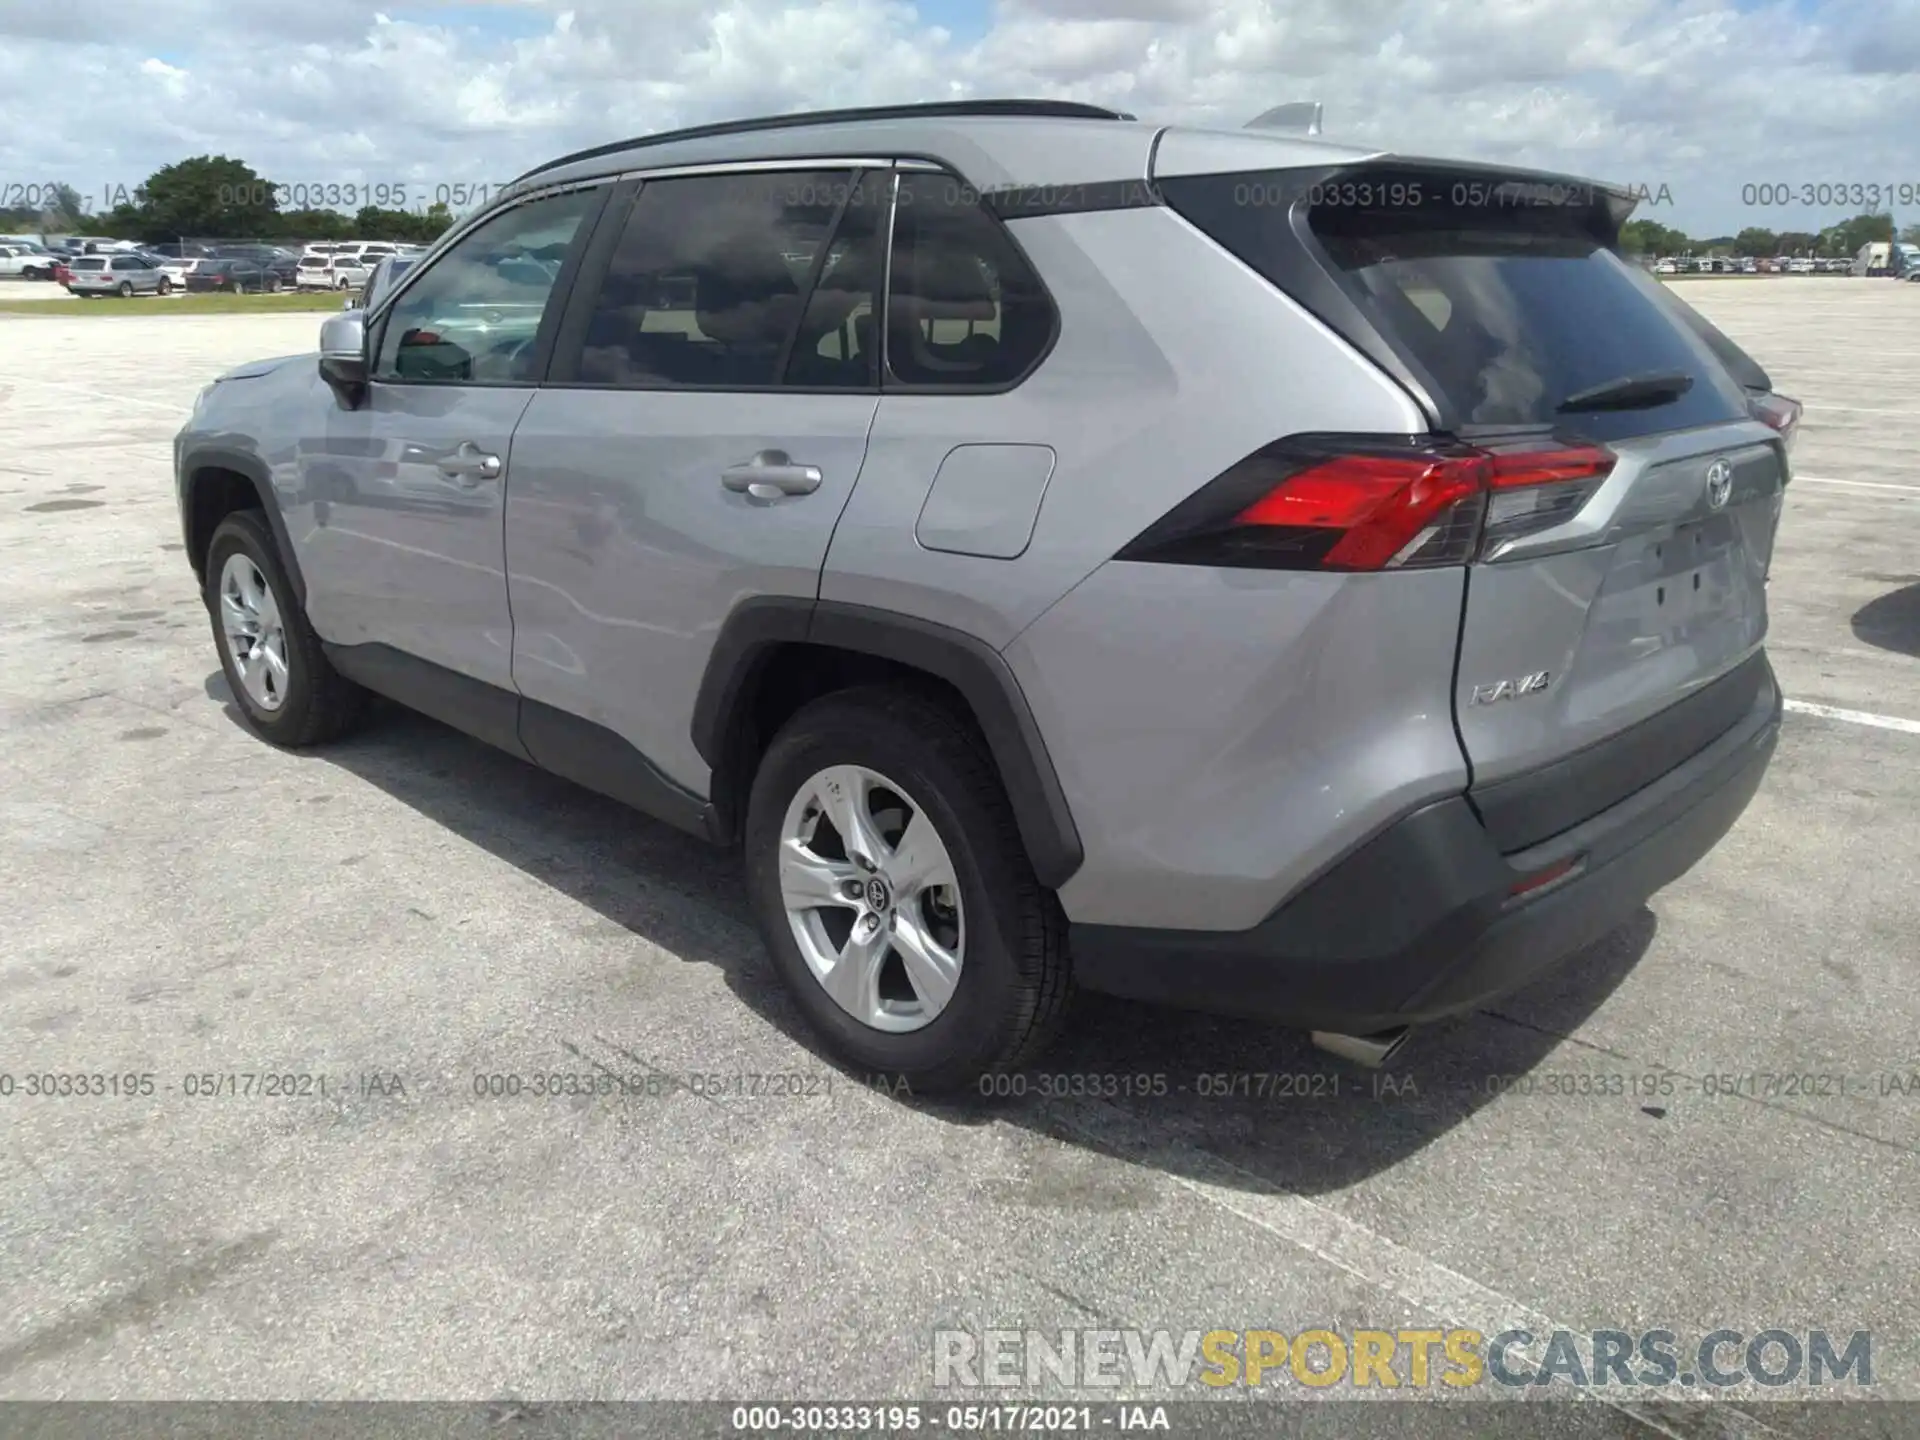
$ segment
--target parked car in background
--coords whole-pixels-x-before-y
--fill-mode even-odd
[[[69,263],[71,275],[66,287],[70,292],[83,298],[112,294],[125,298],[144,293],[171,294],[173,281],[160,267],[147,258],[129,252],[75,256]]]
[[[295,284],[302,289],[320,289],[353,290],[363,286],[371,272],[368,264],[356,256],[349,254],[337,254],[330,256],[304,256],[299,260]]]
[[[199,257],[177,257],[165,260],[161,268],[167,275],[176,289],[188,289],[187,279],[202,262]]]
[[[187,278],[186,287],[190,293],[259,293],[282,289],[279,278],[257,261],[233,257],[212,257],[199,260]]]
[[[296,264],[294,284],[297,289],[327,289],[338,288],[334,283],[332,269],[333,257],[331,253],[316,253],[310,249],[300,257]]]
[[[374,309],[391,290],[400,277],[417,262],[418,257],[396,254],[382,259],[374,265],[366,280],[357,293],[348,296],[343,302],[343,309]]]
[[[0,277],[35,280],[52,279],[56,258],[44,248],[23,243],[0,243]]]

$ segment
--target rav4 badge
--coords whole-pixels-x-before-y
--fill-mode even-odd
[[[1470,703],[1476,705],[1483,705],[1544,692],[1551,683],[1550,672],[1543,671],[1475,686]]]

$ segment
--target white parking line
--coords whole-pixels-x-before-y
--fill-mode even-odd
[[[29,383],[45,388],[61,390],[84,395],[117,405],[132,405],[163,410],[183,418],[193,408],[190,400],[175,403],[155,400],[140,396],[114,393],[69,382],[32,377]]]
[[[1783,707],[1790,712],[1904,733],[1920,734],[1920,720],[1909,719],[1829,706],[1811,702],[1787,699]]]
[[[1054,1110],[1066,1128],[1122,1156],[1160,1168],[1176,1186],[1282,1242],[1381,1289],[1407,1306],[1421,1308],[1453,1325],[1472,1327],[1488,1338],[1510,1330],[1526,1330],[1535,1337],[1531,1345],[1514,1345],[1512,1353],[1537,1361],[1550,1336],[1561,1330],[1577,1336],[1576,1329],[1353,1220],[1331,1207],[1273,1184],[1210,1151],[1180,1139],[1149,1147],[1122,1110],[1101,1100]],[[1659,1409],[1590,1389],[1573,1392],[1580,1400],[1597,1400],[1676,1440],[1750,1440],[1779,1433],[1725,1399],[1689,1418],[1684,1429],[1675,1429]],[[1578,1337],[1573,1342],[1585,1369],[1592,1374],[1590,1342]]]
[[[1803,484],[1832,485],[1898,492],[1906,494],[1920,495],[1920,485],[1911,485],[1871,482],[1841,478],[1793,474],[1788,485]]]

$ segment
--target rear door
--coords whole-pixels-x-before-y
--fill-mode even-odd
[[[514,481],[507,498],[506,545],[514,628],[514,679],[525,697],[613,732],[680,787],[704,794],[708,768],[691,741],[693,706],[718,629],[737,602],[756,595],[815,597],[828,544],[861,470],[880,393],[871,319],[882,268],[890,174],[810,162],[804,167],[647,180],[622,218],[611,204],[557,343],[553,367],[514,434]],[[523,718],[522,738],[541,761],[566,774],[581,748]]]

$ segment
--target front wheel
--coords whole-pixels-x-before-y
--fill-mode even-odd
[[[263,287],[264,291],[269,294],[278,293],[282,287],[278,277],[270,275],[266,280]]]
[[[232,513],[216,527],[207,553],[205,598],[225,679],[246,726],[260,737],[282,747],[307,746],[334,739],[349,729],[362,711],[366,694],[335,671],[294,595],[271,531],[259,511],[248,510]]]
[[[940,703],[912,689],[878,685],[832,694],[801,709],[774,738],[756,774],[743,833],[749,896],[776,970],[831,1051],[856,1070],[903,1080],[915,1092],[958,1091],[1033,1060],[1053,1037],[1072,991],[1063,917],[1056,900],[1034,877],[997,769],[974,727]]]
[[[164,297],[170,295],[173,288],[170,279],[163,277],[158,283],[156,290],[157,294]]]

